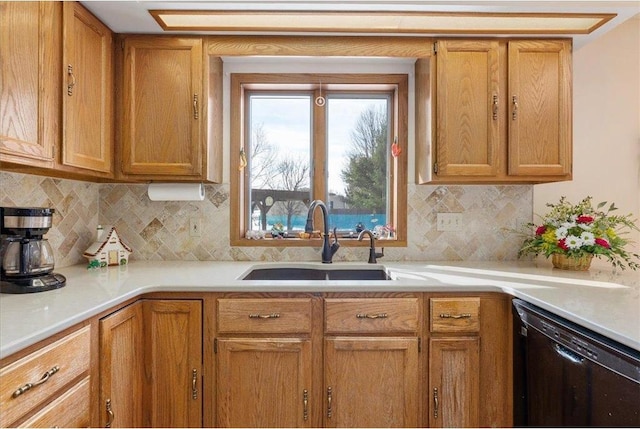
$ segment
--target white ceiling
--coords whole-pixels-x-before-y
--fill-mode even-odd
[[[614,13],[618,16],[588,35],[574,35],[574,49],[578,49],[585,44],[603,34],[633,16],[640,13],[640,0],[612,1],[557,1],[553,0],[531,1],[490,1],[468,0],[464,1],[386,0],[283,0],[261,1],[236,0],[218,1],[149,1],[145,0],[129,1],[97,1],[88,0],[80,1],[110,28],[117,33],[171,34],[175,32],[164,32],[147,10],[181,9],[186,10],[284,10],[290,11],[303,10],[334,11],[402,11],[439,12],[473,12],[568,13]],[[230,34],[211,32],[193,32],[190,34]],[[430,36],[439,36],[436,34],[424,34]]]

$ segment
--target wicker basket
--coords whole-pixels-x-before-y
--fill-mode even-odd
[[[589,270],[593,255],[588,255],[581,257],[570,257],[566,255],[560,254],[552,254],[552,263],[555,268],[566,270],[583,271]]]

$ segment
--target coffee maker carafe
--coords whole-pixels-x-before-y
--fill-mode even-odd
[[[53,272],[54,266],[54,258],[53,251],[47,239],[43,238],[44,234],[51,228],[54,209],[47,208],[30,208],[0,207],[0,230],[2,247],[0,254],[2,261],[2,266],[0,276],[0,293],[21,293],[40,292],[63,287],[66,282],[66,277]]]

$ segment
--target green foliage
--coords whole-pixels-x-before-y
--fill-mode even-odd
[[[386,209],[387,165],[387,145],[388,141],[387,116],[385,109],[377,109],[371,107],[363,112],[359,119],[355,129],[352,133],[352,147],[348,157],[348,166],[340,173],[346,185],[346,201],[350,206],[365,209],[372,212],[384,213]]]
[[[618,209],[613,202],[605,212],[601,210],[608,202],[601,202],[593,209],[591,197],[587,197],[577,204],[573,205],[563,196],[557,204],[546,204],[551,210],[542,219],[541,224],[528,223],[523,233],[526,237],[517,256],[529,254],[549,256],[553,254],[562,254],[572,257],[591,255],[608,259],[614,267],[625,269],[627,266],[635,271],[640,265],[633,259],[639,259],[640,255],[627,252],[624,248],[630,241],[624,237],[630,230],[640,230],[631,214],[623,215],[614,215],[610,213]]]

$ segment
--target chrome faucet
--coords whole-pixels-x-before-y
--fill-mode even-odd
[[[359,233],[358,237],[358,241],[363,241],[364,235],[368,235],[370,239],[370,243],[369,256],[368,263],[373,264],[377,263],[377,258],[380,258],[384,256],[384,247],[381,253],[377,253],[375,250],[374,234],[368,229],[364,229]]]
[[[313,215],[316,207],[320,207],[323,217],[324,229],[322,253],[322,263],[332,263],[332,257],[337,251],[340,246],[336,233],[336,228],[334,228],[334,242],[330,245],[329,238],[329,224],[327,207],[322,200],[313,200],[309,207],[305,230],[306,233],[313,233]]]

